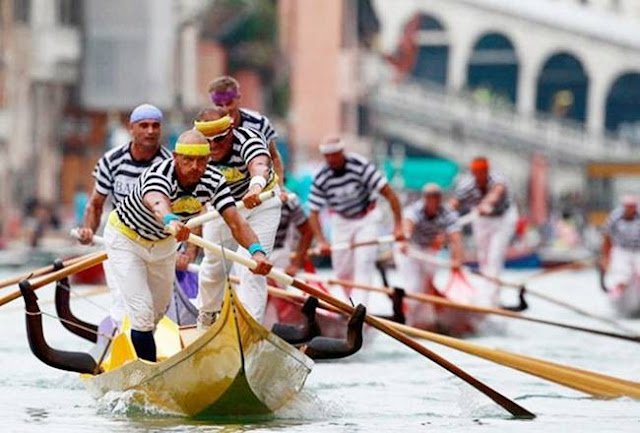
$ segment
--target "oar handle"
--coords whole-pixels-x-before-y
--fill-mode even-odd
[[[218,218],[220,215],[217,210],[212,210],[203,214],[190,219],[186,224],[187,227],[191,229]],[[277,196],[278,192],[276,189],[273,189],[268,191],[262,192],[259,196],[261,203],[271,199]],[[239,201],[235,203],[237,210],[242,210],[246,208],[243,201]]]
[[[339,243],[335,244],[331,246],[331,251],[341,251],[359,248],[361,247],[377,245],[396,242],[397,240],[394,235],[386,235],[378,238],[369,240],[352,243],[347,242]],[[316,248],[312,248],[307,251],[307,255],[321,255],[320,251]],[[292,253],[290,257],[295,257],[297,253]]]
[[[480,216],[479,211],[475,208],[468,213],[462,216],[457,220],[457,224],[461,227],[463,227],[469,224],[475,220]]]
[[[103,246],[104,244],[104,238],[101,236],[97,235],[93,235],[92,240],[93,245],[98,245]],[[75,228],[70,230],[70,236],[78,240],[80,239],[79,229]]]

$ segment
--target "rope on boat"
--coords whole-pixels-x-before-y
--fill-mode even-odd
[[[111,341],[113,340],[113,337],[109,335],[103,333],[78,324],[68,320],[62,318],[54,314],[49,313],[44,311],[34,312],[30,312],[25,309],[25,314],[29,316],[40,316],[38,315],[49,317],[83,330],[103,337]]]

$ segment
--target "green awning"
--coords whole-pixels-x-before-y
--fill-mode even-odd
[[[398,171],[394,167],[393,162],[389,160],[385,161],[383,169],[388,179],[394,184],[394,176],[400,176],[402,180],[404,189],[413,190],[420,190],[426,183],[433,182],[438,184],[444,189],[450,188],[459,169],[458,164],[453,161],[447,159],[433,158],[406,158],[403,162],[401,167]]]

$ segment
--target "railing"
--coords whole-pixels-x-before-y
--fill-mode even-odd
[[[369,98],[369,106],[375,113],[380,114],[390,121],[397,119],[421,129],[435,130],[440,135],[458,137],[462,140],[471,140],[501,147],[505,150],[530,152],[538,151],[561,161],[580,163],[590,160],[619,160],[637,157],[639,147],[608,135],[590,133],[580,123],[564,121],[540,114],[525,116],[508,107],[499,108],[476,102],[468,93],[455,94],[447,92],[442,87],[420,82],[407,82],[402,84],[381,86]]]

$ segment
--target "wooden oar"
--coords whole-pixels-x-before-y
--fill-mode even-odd
[[[523,283],[516,283],[503,280],[495,277],[489,276],[475,269],[469,268],[465,269],[487,280],[499,285],[519,290],[525,288],[525,293],[554,304],[568,309],[586,317],[605,323],[619,330],[632,335],[637,332],[622,325],[613,319],[598,315],[563,301],[557,299],[553,297],[526,287]],[[413,257],[431,264],[442,267],[451,267],[451,262],[414,249],[409,251],[409,255]]]
[[[506,351],[490,348],[477,344],[404,325],[382,319],[387,325],[407,334],[432,341],[455,349],[523,372],[600,398],[614,398],[626,396],[638,399],[640,395],[640,383],[564,365],[527,356],[519,355]],[[269,286],[269,293],[274,296],[292,299],[302,302],[306,300],[304,296]],[[346,311],[321,301],[319,307],[347,316]]]
[[[456,366],[379,319],[367,314],[365,320],[370,325],[383,332],[428,358],[479,390],[516,417],[532,419],[535,415],[513,401],[504,396]],[[352,314],[355,309],[349,305],[299,280],[292,277],[277,269],[273,269],[268,276],[283,284],[293,286],[346,312]],[[222,247],[195,235],[191,234],[188,241],[212,252],[217,255],[222,255]],[[239,254],[225,249],[223,254],[233,261],[252,269],[257,265],[254,261]]]
[[[192,218],[186,223],[187,227],[192,228],[197,227],[205,223],[213,220],[221,216],[215,209],[210,211],[196,217]],[[272,189],[273,190],[262,192],[259,196],[260,200],[262,203],[273,198],[277,196],[277,191]],[[236,202],[236,207],[240,210],[245,209],[244,201]]]
[[[359,242],[351,243],[346,242],[342,243],[338,243],[331,246],[331,251],[341,251],[363,247],[368,246],[378,245],[396,242],[396,239],[394,235],[388,235],[386,236],[382,236],[378,238]],[[310,256],[316,255],[321,255],[320,251],[316,248],[311,248],[306,252]],[[292,258],[296,256],[295,252],[289,254]]]
[[[16,284],[25,279],[37,277],[47,274],[56,270],[53,264],[52,264],[27,273],[12,277],[6,278],[0,281],[0,289]],[[85,259],[96,253],[90,253],[85,255],[73,258],[63,261],[63,265],[66,267]]]
[[[460,310],[468,311],[476,313],[497,315],[537,323],[559,327],[603,336],[621,339],[638,343],[640,340],[640,336],[636,335],[628,335],[605,331],[543,319],[528,316],[504,309],[465,304],[454,302],[441,297],[426,294],[406,292],[404,297],[421,302],[440,305]],[[393,289],[388,287],[380,287],[364,284],[362,284],[347,280],[321,278],[315,274],[303,273],[302,277],[308,280],[351,287],[369,291],[383,293],[389,295],[393,295]]]
[[[98,253],[93,253],[81,260],[58,271],[52,272],[46,275],[40,277],[34,280],[24,280],[19,284],[28,283],[33,290],[35,290],[50,283],[61,279],[96,265],[107,259],[107,254],[104,252],[96,252]],[[0,298],[0,306],[1,306],[21,297],[21,292],[18,290]]]

